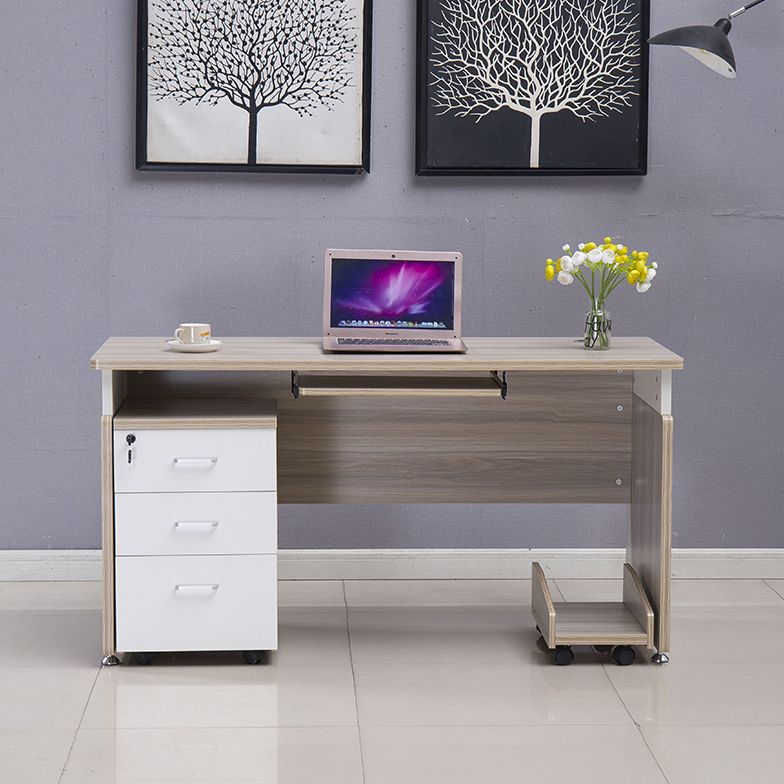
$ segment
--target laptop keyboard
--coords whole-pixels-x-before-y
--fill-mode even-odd
[[[448,346],[450,341],[442,339],[427,339],[385,338],[381,339],[369,338],[338,338],[338,345],[384,346]]]

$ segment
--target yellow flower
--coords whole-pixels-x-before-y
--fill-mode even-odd
[[[554,268],[552,264],[547,264],[545,271],[545,276],[547,281],[552,281],[554,277],[555,273]]]
[[[585,245],[585,246],[583,250],[587,252],[596,248],[597,248],[597,244],[594,242],[590,242]]]
[[[632,258],[637,259],[639,255],[638,251],[636,250],[635,249],[632,253]]]
[[[612,237],[608,236],[603,239],[604,243],[608,244],[612,243]]]
[[[629,272],[627,276],[627,280],[630,285],[634,285],[639,279],[641,274],[638,270],[634,269]]]
[[[645,263],[643,259],[639,259],[634,266],[637,271],[641,274],[645,273],[646,267]]]

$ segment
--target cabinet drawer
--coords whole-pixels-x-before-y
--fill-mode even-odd
[[[273,650],[277,648],[277,575],[275,555],[236,555],[232,556],[128,556],[115,558],[116,582],[116,643],[118,651],[251,650]]]
[[[277,495],[273,492],[237,492],[233,493],[125,493],[115,495],[115,551],[117,555],[260,554],[275,554],[277,549]]]
[[[114,435],[114,471],[116,492],[272,491],[276,489],[275,429],[198,429],[194,430],[115,430]],[[131,434],[134,439],[129,463],[129,446],[126,439]]]

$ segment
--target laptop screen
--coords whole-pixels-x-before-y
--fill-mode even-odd
[[[331,269],[331,326],[342,328],[362,328],[429,329],[454,330],[454,307],[455,263],[447,261],[428,261],[348,259],[334,258]]]

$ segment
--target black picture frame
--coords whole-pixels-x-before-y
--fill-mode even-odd
[[[370,146],[372,47],[373,0],[362,0],[361,28],[362,50],[361,70],[362,74],[361,141],[361,162],[357,164],[304,164],[228,163],[153,161],[148,157],[148,103],[150,99],[148,88],[148,38],[149,22],[148,11],[150,0],[138,0],[137,9],[136,107],[135,167],[139,171],[200,172],[235,172],[329,174],[361,174],[370,172]]]
[[[635,0],[638,6],[638,49],[636,69],[639,94],[633,100],[633,123],[628,118],[624,123],[634,127],[635,139],[623,138],[620,146],[627,151],[626,159],[618,165],[576,165],[568,161],[565,165],[540,165],[537,169],[514,160],[507,163],[498,159],[504,156],[498,151],[502,142],[511,135],[511,128],[530,119],[519,115],[515,124],[510,117],[496,117],[480,142],[476,142],[481,132],[470,128],[471,123],[480,127],[486,118],[477,123],[472,117],[456,118],[454,129],[444,132],[444,121],[434,119],[435,112],[432,106],[431,32],[434,16],[446,0],[417,0],[416,130],[416,175],[423,176],[638,176],[647,174],[648,98],[648,48],[650,0]],[[491,150],[470,160],[465,148]],[[568,127],[564,142],[571,137],[572,149],[576,131]],[[506,108],[493,114],[515,114]],[[600,143],[606,147],[614,145],[611,140]],[[525,0],[535,8],[538,0]],[[453,151],[452,161],[449,153],[443,154],[444,148]],[[613,151],[602,149],[605,158]],[[635,147],[633,155],[628,151],[631,143]]]

